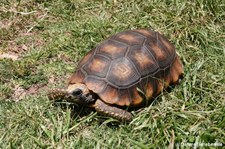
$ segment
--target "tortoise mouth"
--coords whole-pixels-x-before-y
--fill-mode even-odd
[[[66,100],[73,103],[85,105],[85,104],[89,104],[95,100],[93,97],[93,95],[90,90],[89,90],[85,84],[79,83],[75,83],[77,84],[69,84],[68,89],[67,87],[65,99]]]
[[[49,92],[48,96],[50,100],[55,100],[53,101],[59,102],[63,101],[76,104],[79,105],[88,105],[93,103],[96,99],[95,95],[90,91],[87,89],[86,85],[82,84],[72,84],[68,86],[67,89],[55,89]]]
[[[65,100],[68,102],[74,103],[80,105],[86,105],[91,103],[96,99],[93,99],[93,97],[91,93],[85,94],[79,93],[81,92],[77,93],[71,92],[73,93],[67,93],[64,99]]]
[[[67,102],[79,104],[80,102],[81,104],[80,99],[80,98],[75,96],[71,96],[71,94],[66,94],[64,99],[63,100]]]

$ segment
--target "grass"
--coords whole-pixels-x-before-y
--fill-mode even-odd
[[[225,54],[225,4],[223,0],[198,0],[194,1],[178,0],[161,1],[155,0],[140,1],[142,0],[109,1],[59,0],[52,1],[42,0],[3,0],[0,5],[0,55],[6,53],[14,56],[18,60],[14,60],[10,58],[0,59],[0,148],[188,148],[192,145],[198,148],[202,142],[203,148],[215,148],[225,144]],[[53,106],[46,96],[46,89],[51,88],[65,86],[66,80],[74,71],[80,59],[98,43],[110,35],[128,29],[136,28],[151,28],[162,33],[174,43],[184,65],[185,71],[184,81],[171,92],[161,95],[152,105],[133,112],[134,120],[128,124],[119,124],[112,119],[103,117],[93,112],[83,116],[75,115],[72,109],[67,106],[64,111],[60,106]],[[216,143],[210,147],[205,143]]]

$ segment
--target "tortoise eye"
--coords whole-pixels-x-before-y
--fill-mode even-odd
[[[75,89],[72,93],[73,96],[80,96],[82,94],[82,90],[80,89]]]

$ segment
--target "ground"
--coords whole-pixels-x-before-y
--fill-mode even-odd
[[[133,148],[187,148],[191,146],[207,148],[220,147],[225,144],[225,37],[225,1],[198,0],[194,1],[176,0],[161,1],[157,0],[124,0],[91,1],[79,0],[2,0],[0,7],[0,148]],[[169,93],[163,93],[149,106],[132,112],[134,118],[131,123],[120,123],[113,119],[101,116],[91,111],[87,114],[74,114],[75,108],[69,105],[61,106],[55,105],[47,98],[46,93],[48,89],[65,86],[67,79],[75,70],[80,59],[99,42],[113,34],[124,30],[138,28],[150,28],[164,34],[175,46],[184,66],[185,75],[183,81]]]

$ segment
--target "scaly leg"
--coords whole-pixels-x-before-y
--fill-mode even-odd
[[[111,106],[105,103],[99,99],[97,100],[96,101],[96,102],[94,106],[96,111],[99,113],[112,117],[116,119],[124,121],[128,121],[128,122],[132,120],[132,115],[131,113],[127,111],[114,106]]]
[[[52,89],[54,90],[50,90],[47,94],[48,98],[51,100],[60,100],[61,98],[61,101],[64,97],[65,99],[66,91],[65,89]]]

